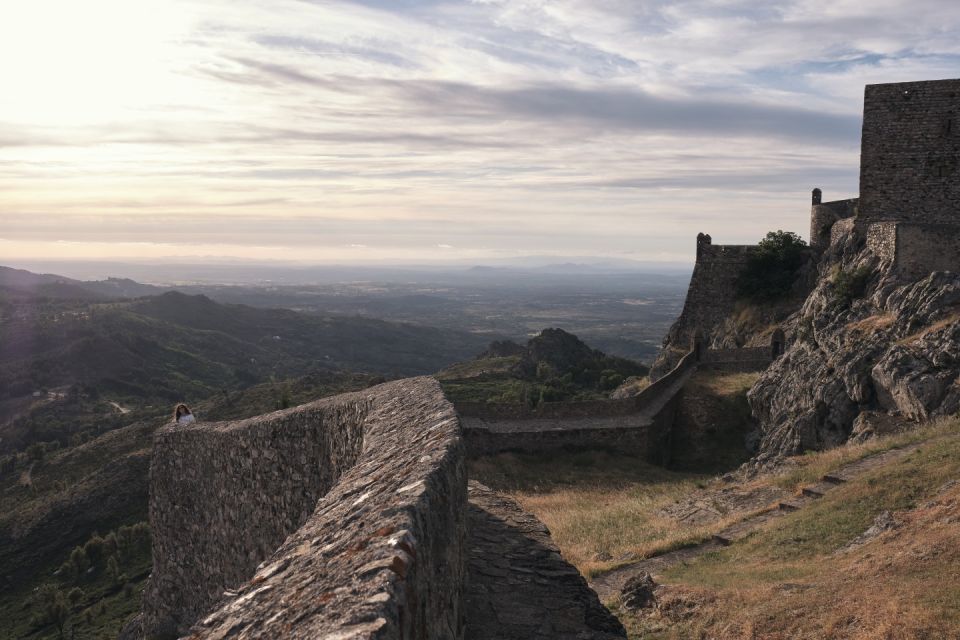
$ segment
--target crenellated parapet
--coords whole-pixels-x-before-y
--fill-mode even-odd
[[[822,249],[829,245],[831,240],[831,230],[836,223],[842,220],[856,218],[859,204],[859,198],[846,199],[826,202],[822,202],[822,191],[818,188],[814,188],[812,195],[810,222],[809,244],[816,249]]]

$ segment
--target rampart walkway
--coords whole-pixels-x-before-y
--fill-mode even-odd
[[[472,455],[485,455],[505,451],[541,452],[552,449],[578,447],[609,447],[639,455],[656,462],[666,462],[677,397],[698,365],[691,352],[669,373],[634,398],[586,403],[570,403],[566,409],[559,402],[536,411],[499,406],[485,407],[478,405],[458,406],[468,451]]]

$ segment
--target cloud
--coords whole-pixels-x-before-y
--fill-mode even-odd
[[[507,0],[205,1],[171,0],[155,5],[164,15],[114,27],[131,48],[147,41],[144,51],[100,52],[125,72],[118,83],[115,67],[71,63],[70,51],[43,50],[43,76],[30,72],[30,60],[0,70],[5,100],[0,102],[0,214],[4,235],[19,242],[164,242],[173,228],[206,255],[220,242],[226,251],[265,244],[305,254],[318,243],[375,257],[406,250],[433,255],[513,251],[646,255],[687,254],[696,231],[712,231],[718,241],[753,241],[770,227],[805,229],[809,188],[822,186],[831,199],[856,195],[861,96],[864,83],[960,76],[960,4],[939,1],[705,0]],[[5,52],[16,60],[37,47]]]

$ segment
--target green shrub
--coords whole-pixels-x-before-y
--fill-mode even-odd
[[[78,546],[73,549],[70,555],[68,562],[73,568],[72,572],[74,576],[79,577],[83,576],[90,566],[90,561],[83,547]]]
[[[35,461],[41,461],[44,459],[46,452],[46,447],[45,443],[40,442],[30,445],[27,449],[27,454],[29,459]]]
[[[750,256],[736,284],[738,296],[758,302],[775,300],[784,297],[790,293],[799,271],[805,260],[806,244],[796,233],[779,230],[775,232],[769,232]]]
[[[834,290],[833,295],[836,301],[848,304],[853,300],[862,297],[865,293],[868,281],[873,272],[869,267],[863,266],[849,271],[838,271],[833,279]]]
[[[110,556],[107,562],[106,571],[107,576],[111,583],[114,585],[120,584],[120,576],[121,574],[118,562],[116,556]]]
[[[76,605],[83,597],[84,593],[82,589],[78,587],[74,587],[68,592],[67,597],[71,605]]]
[[[33,601],[32,607],[34,611],[32,622],[37,626],[51,624],[56,626],[60,638],[64,638],[64,628],[70,617],[70,608],[62,591],[54,585],[48,583],[40,587]]]

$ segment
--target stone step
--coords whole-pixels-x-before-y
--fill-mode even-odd
[[[801,508],[800,505],[795,504],[787,502],[778,502],[777,508],[781,511],[790,512],[795,511]]]
[[[821,477],[821,481],[826,482],[832,484],[842,484],[846,482],[844,478],[834,474],[826,474]]]
[[[732,543],[731,539],[720,534],[716,534],[712,536],[713,542],[722,546],[728,546]]]
[[[814,498],[820,498],[826,494],[818,488],[812,487],[803,487],[801,490],[802,495]]]

